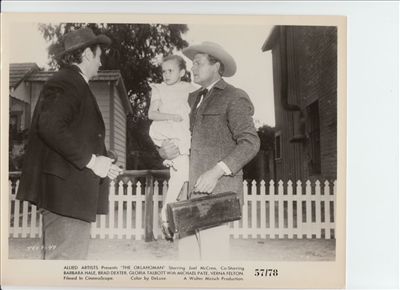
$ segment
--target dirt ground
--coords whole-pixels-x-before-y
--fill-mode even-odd
[[[231,259],[241,261],[331,261],[335,259],[335,240],[311,239],[275,239],[231,239]],[[92,239],[90,245],[88,259],[91,260],[169,260],[177,258],[177,242],[172,243],[162,240],[148,242],[131,240],[105,239]],[[9,238],[9,259],[40,259],[40,239],[15,238]]]

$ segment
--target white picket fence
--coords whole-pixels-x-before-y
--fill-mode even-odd
[[[277,185],[271,180],[267,186],[264,181],[259,182],[253,181],[249,185],[245,180],[243,184],[244,196],[244,202],[242,212],[242,220],[230,223],[231,237],[236,239],[241,238],[245,239],[254,238],[279,238],[300,239],[307,238],[328,239],[335,238],[336,204],[336,181],[332,183],[326,181],[322,184],[318,181],[312,183],[308,181],[304,182],[298,181],[294,185],[290,180],[286,183],[279,181]],[[143,240],[145,235],[145,190],[145,185],[138,181],[135,185],[130,179],[126,184],[121,180],[118,184],[110,183],[110,198],[109,215],[99,215],[96,222],[92,223],[91,238],[128,239]],[[13,185],[9,180],[9,192],[10,196],[9,207],[10,218],[9,237],[15,237],[28,238],[41,237],[41,216],[34,205],[14,199],[19,180]],[[159,214],[168,185],[166,181],[161,183],[154,181],[154,191],[152,209],[152,228],[153,234],[156,239],[162,238],[159,222]]]

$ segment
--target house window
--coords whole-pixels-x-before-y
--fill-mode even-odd
[[[320,126],[319,105],[318,100],[311,104],[307,107],[308,121],[308,132],[310,140],[309,151],[310,149],[310,155],[309,170],[312,175],[319,174],[321,173],[321,155],[320,132]]]
[[[281,153],[282,155],[282,149],[281,134],[280,132],[276,132],[275,135],[275,159],[280,159],[282,158]]]
[[[13,111],[15,112],[10,112],[9,123],[9,125],[10,135],[18,133],[21,131],[21,121],[23,112],[21,111]]]

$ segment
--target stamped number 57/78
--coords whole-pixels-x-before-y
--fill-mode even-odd
[[[269,277],[278,276],[278,270],[276,269],[269,269],[265,268],[263,269],[255,269],[255,273],[254,274],[255,276],[264,277]]]

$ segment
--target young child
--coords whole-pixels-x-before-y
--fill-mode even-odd
[[[188,94],[197,88],[190,83],[182,80],[186,73],[186,65],[184,59],[177,55],[173,55],[164,58],[162,64],[163,84],[152,84],[151,102],[148,115],[149,119],[153,121],[150,127],[149,134],[156,146],[161,146],[164,141],[169,140],[173,141],[179,149],[180,155],[172,160],[166,160],[162,163],[170,168],[170,176],[168,189],[163,207],[161,213],[162,229],[166,239],[172,241],[173,234],[169,230],[166,212],[167,204],[176,201],[183,185],[188,180],[189,166],[189,153],[191,137],[189,126],[189,118],[190,108],[188,104]]]

